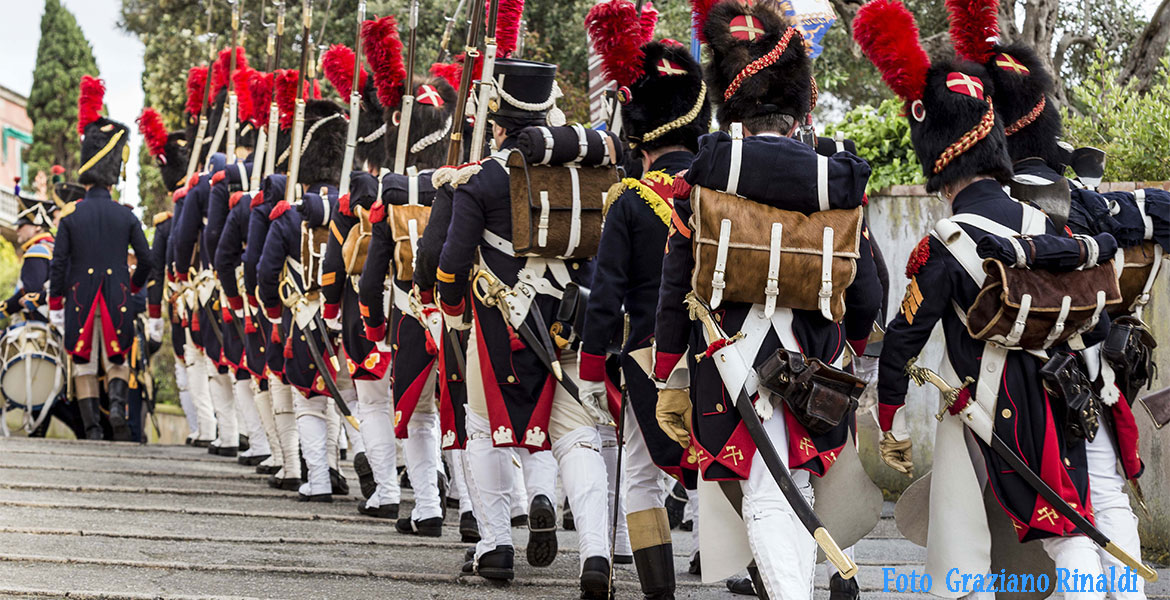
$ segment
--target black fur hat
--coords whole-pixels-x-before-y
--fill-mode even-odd
[[[127,142],[131,132],[124,124],[102,117],[85,127],[85,133],[81,145],[81,159],[82,165],[78,172],[78,181],[84,185],[93,184],[101,186],[111,186],[116,184],[120,177],[123,164],[128,158],[129,147]]]
[[[340,181],[348,125],[342,108],[336,102],[325,100],[309,100],[305,107],[304,142],[299,167],[298,182],[307,185],[326,183],[337,185]]]
[[[383,115],[385,110],[377,98],[376,87],[373,77],[368,77],[365,87],[362,91],[362,101],[357,134],[358,138],[355,153],[356,162],[359,166],[364,163],[368,163],[375,171],[380,167],[388,167],[393,166],[386,161],[387,156],[386,147],[384,141],[388,128],[384,128],[385,123]],[[377,131],[383,131],[379,139]]]
[[[813,87],[810,60],[806,52],[802,36],[777,9],[773,3],[763,1],[747,4],[734,0],[726,0],[712,6],[701,28],[712,54],[707,77],[720,123],[741,122],[746,119],[785,113],[801,123],[812,107]]]
[[[414,78],[415,90],[408,142],[407,165],[422,169],[439,167],[445,163],[447,147],[440,142],[451,132],[454,123],[453,114],[457,100],[457,92],[444,78],[431,76]],[[393,166],[396,155],[400,115],[399,109],[385,110],[386,133],[383,137],[386,166]]]
[[[165,163],[160,165],[160,172],[165,186],[168,191],[173,191],[183,183],[186,172],[190,150],[186,140],[186,134],[180,130],[168,134],[164,148]]]
[[[701,68],[687,47],[673,41],[654,41],[641,46],[645,55],[643,76],[628,86],[631,98],[622,106],[622,118],[631,149],[651,150],[669,146],[681,145],[694,152],[698,149],[698,137],[708,132],[711,119],[708,90],[703,80]]]

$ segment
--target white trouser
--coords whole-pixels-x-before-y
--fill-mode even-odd
[[[1062,569],[1071,574],[1075,571],[1081,575],[1088,575],[1092,577],[1094,582],[1101,573],[1101,563],[1097,552],[1098,546],[1088,538],[1082,535],[1041,539],[1041,544],[1046,553],[1052,558],[1057,569],[1058,579]],[[1089,590],[1076,592],[1056,589],[1057,581],[1053,581],[1054,591],[1063,592],[1064,598],[1080,600],[1097,600],[1105,598],[1105,593]],[[1069,576],[1070,581],[1075,578]]]
[[[576,428],[552,442],[552,452],[556,459],[562,475],[561,480],[573,511],[575,527],[579,542],[579,558],[582,566],[588,557],[610,557],[608,497],[605,460],[601,456],[601,438],[596,426]],[[584,413],[584,409],[573,400],[568,400],[577,409]]]
[[[211,441],[216,439],[216,420],[214,408],[210,394],[209,383],[208,359],[202,351],[188,341],[184,351],[184,360],[186,364],[187,383],[195,409],[197,423],[198,439],[202,441]]]
[[[263,425],[257,408],[256,397],[258,393],[254,379],[250,378],[242,380],[236,380],[234,385],[237,411],[245,432],[249,439],[249,448],[243,455],[248,456],[259,456],[270,455],[271,451],[266,435],[266,431]]]
[[[461,515],[466,512],[473,511],[473,506],[471,496],[466,486],[464,458],[464,450],[460,449],[443,451],[452,476],[448,496],[459,499],[459,510]]]
[[[354,385],[360,407],[361,435],[366,456],[372,470],[377,487],[376,491],[366,502],[366,506],[370,508],[400,503],[400,490],[396,470],[396,448],[388,376],[378,380],[355,380]]]
[[[780,490],[762,458],[757,454],[753,460],[748,479],[740,483],[743,491],[742,516],[745,522],[749,544],[765,588],[769,597],[787,600],[811,599],[813,595],[813,583],[817,545]],[[788,445],[786,426],[781,418],[774,416],[763,423],[764,429],[786,466]],[[792,478],[796,486],[811,505],[813,501],[813,491],[807,470],[792,471]]]
[[[301,487],[301,493],[307,495],[329,494],[332,490],[329,473],[329,411],[334,410],[329,404],[331,399],[321,396],[306,397],[297,390],[293,395],[297,427],[300,438],[300,446],[308,471],[307,483]]]
[[[511,514],[513,518],[527,515],[531,500],[526,483],[523,468],[524,463],[521,457],[532,458],[532,453],[518,449],[512,449],[511,453],[515,460],[520,463],[520,470],[511,473]],[[539,464],[539,459],[531,461],[533,465]]]
[[[361,421],[361,409],[353,379],[343,372],[337,375],[336,383],[348,409],[360,425]],[[344,434],[348,445],[341,446],[351,451],[349,455],[351,459],[358,454],[365,452],[364,440],[360,432],[354,428],[347,419],[342,418],[341,423],[344,428]]]
[[[196,410],[189,387],[186,363],[182,360],[176,360],[174,363],[174,373],[181,407],[186,418],[191,438],[198,437],[198,422]]]
[[[214,364],[208,358],[207,365],[210,374],[209,383],[210,396],[214,407],[217,426],[217,445],[224,448],[239,447],[239,433],[231,374],[225,373],[218,373]]]
[[[510,510],[512,503],[512,483],[516,476],[511,449],[494,447],[491,437],[489,420],[469,410],[466,415],[466,429],[468,438],[464,454],[466,483],[471,496],[481,538],[476,548],[477,558],[501,545],[512,545]]]
[[[279,438],[274,417],[271,394],[269,390],[259,390],[258,386],[254,388],[253,401],[257,416],[262,426],[263,436],[271,457],[263,464],[269,464],[279,466],[283,465],[283,457]],[[255,441],[250,442],[255,445]]]
[[[1140,560],[1141,550],[1138,528],[1138,520],[1131,507],[1129,498],[1124,489],[1125,481],[1119,469],[1112,433],[1108,427],[1100,427],[1094,440],[1086,445],[1086,453],[1092,504],[1097,528],[1121,549]],[[1136,577],[1136,589],[1124,591],[1117,590],[1108,594],[1117,600],[1145,600],[1144,579]],[[1097,547],[1103,573],[1113,566],[1120,573],[1126,566],[1102,548]]]
[[[442,516],[438,483],[440,449],[439,416],[437,412],[437,400],[434,395],[436,370],[432,369],[423,388],[423,392],[407,426],[407,437],[403,442],[405,463],[414,494],[414,507],[411,514],[412,519],[418,521]]]
[[[624,420],[625,454],[623,461],[624,480],[623,501],[627,514],[664,507],[666,493],[661,484],[662,472],[653,461],[636,417],[631,406],[627,403]],[[672,487],[675,481],[669,478],[669,483]]]
[[[699,494],[697,489],[687,491],[688,502],[684,510],[684,521],[688,520],[692,522],[692,529],[690,533],[693,549],[690,556],[691,560],[698,554],[699,550]]]
[[[614,507],[615,499],[621,506],[618,512],[617,527],[614,553],[622,555],[632,555],[626,516],[626,493],[624,489],[618,494],[618,484],[624,485],[624,477],[618,477],[618,458],[621,450],[618,446],[617,433],[616,427],[608,426],[598,427],[602,442],[602,455],[605,462],[607,474],[607,514],[611,520],[610,524],[611,528],[613,524]],[[622,469],[627,471],[627,466],[623,460]],[[610,535],[607,529],[606,535]]]
[[[274,422],[280,441],[280,448],[283,455],[283,471],[277,474],[277,478],[288,479],[301,479],[300,443],[294,401],[294,395],[301,396],[291,385],[282,382],[279,377],[269,375],[269,388],[272,405]]]
[[[339,450],[341,446],[342,433],[344,429],[341,424],[343,420],[340,415],[335,405],[334,399],[330,397],[324,397],[325,411],[324,415],[327,427],[327,434],[326,443],[327,453],[326,455],[328,468],[339,471]]]
[[[556,497],[556,481],[558,470],[556,458],[549,452],[539,451],[533,452],[523,448],[516,448],[515,451],[522,465],[523,476],[518,484],[519,488],[525,495],[519,496],[519,502],[524,504],[522,514],[527,513],[530,503],[539,495],[544,495],[555,505]]]

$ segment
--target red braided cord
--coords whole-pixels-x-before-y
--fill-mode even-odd
[[[748,64],[734,79],[724,93],[724,101],[729,100],[738,90],[745,80],[755,75],[760,71],[776,62],[786,49],[793,36],[797,33],[794,28],[789,27],[782,38],[771,51]]]
[[[993,103],[989,97],[988,102],[989,106],[987,112],[976,126],[943,151],[933,164],[933,173],[938,174],[957,157],[968,150],[988,135],[994,126],[995,118]]]
[[[1046,106],[1046,96],[1042,96],[1038,104],[1027,114],[1005,129],[1006,135],[1010,136],[1031,124],[1035,121],[1044,110]]]

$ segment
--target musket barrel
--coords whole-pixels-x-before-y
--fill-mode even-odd
[[[452,129],[446,162],[450,165],[455,165],[461,163],[462,149],[462,136],[467,100],[470,90],[473,76],[475,61],[479,54],[477,47],[478,37],[482,28],[484,15],[484,0],[476,0],[471,9],[470,21],[465,48],[465,55],[459,94],[454,115],[455,123]]]
[[[406,163],[411,119],[413,115],[414,99],[414,90],[413,81],[416,46],[416,35],[418,15],[418,0],[412,0],[410,4],[408,21],[409,31],[406,68],[407,74],[404,84],[404,91],[400,113],[400,121],[395,156],[394,172],[400,174],[405,174]]]
[[[303,141],[305,110],[305,103],[303,91],[311,46],[310,32],[312,15],[312,0],[304,0],[303,17],[302,21],[303,31],[300,63],[295,90],[296,98],[293,127],[291,138],[289,165],[285,194],[285,200],[292,205],[295,198],[301,155],[301,145]]]
[[[359,121],[361,98],[361,90],[359,90],[361,57],[361,33],[362,25],[365,20],[366,6],[366,0],[359,0],[358,7],[357,32],[354,47],[354,66],[351,87],[349,114],[349,119],[341,179],[339,183],[339,197],[349,193],[350,183],[349,171],[353,168],[353,161],[355,152]]]

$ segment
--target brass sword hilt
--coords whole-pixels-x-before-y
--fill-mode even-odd
[[[957,402],[962,390],[976,382],[973,378],[967,376],[961,386],[957,388],[951,385],[936,372],[928,368],[915,365],[918,357],[912,357],[907,363],[904,370],[907,376],[919,386],[930,384],[940,390],[943,402],[943,406],[935,416],[939,422],[943,421],[946,412]]]

